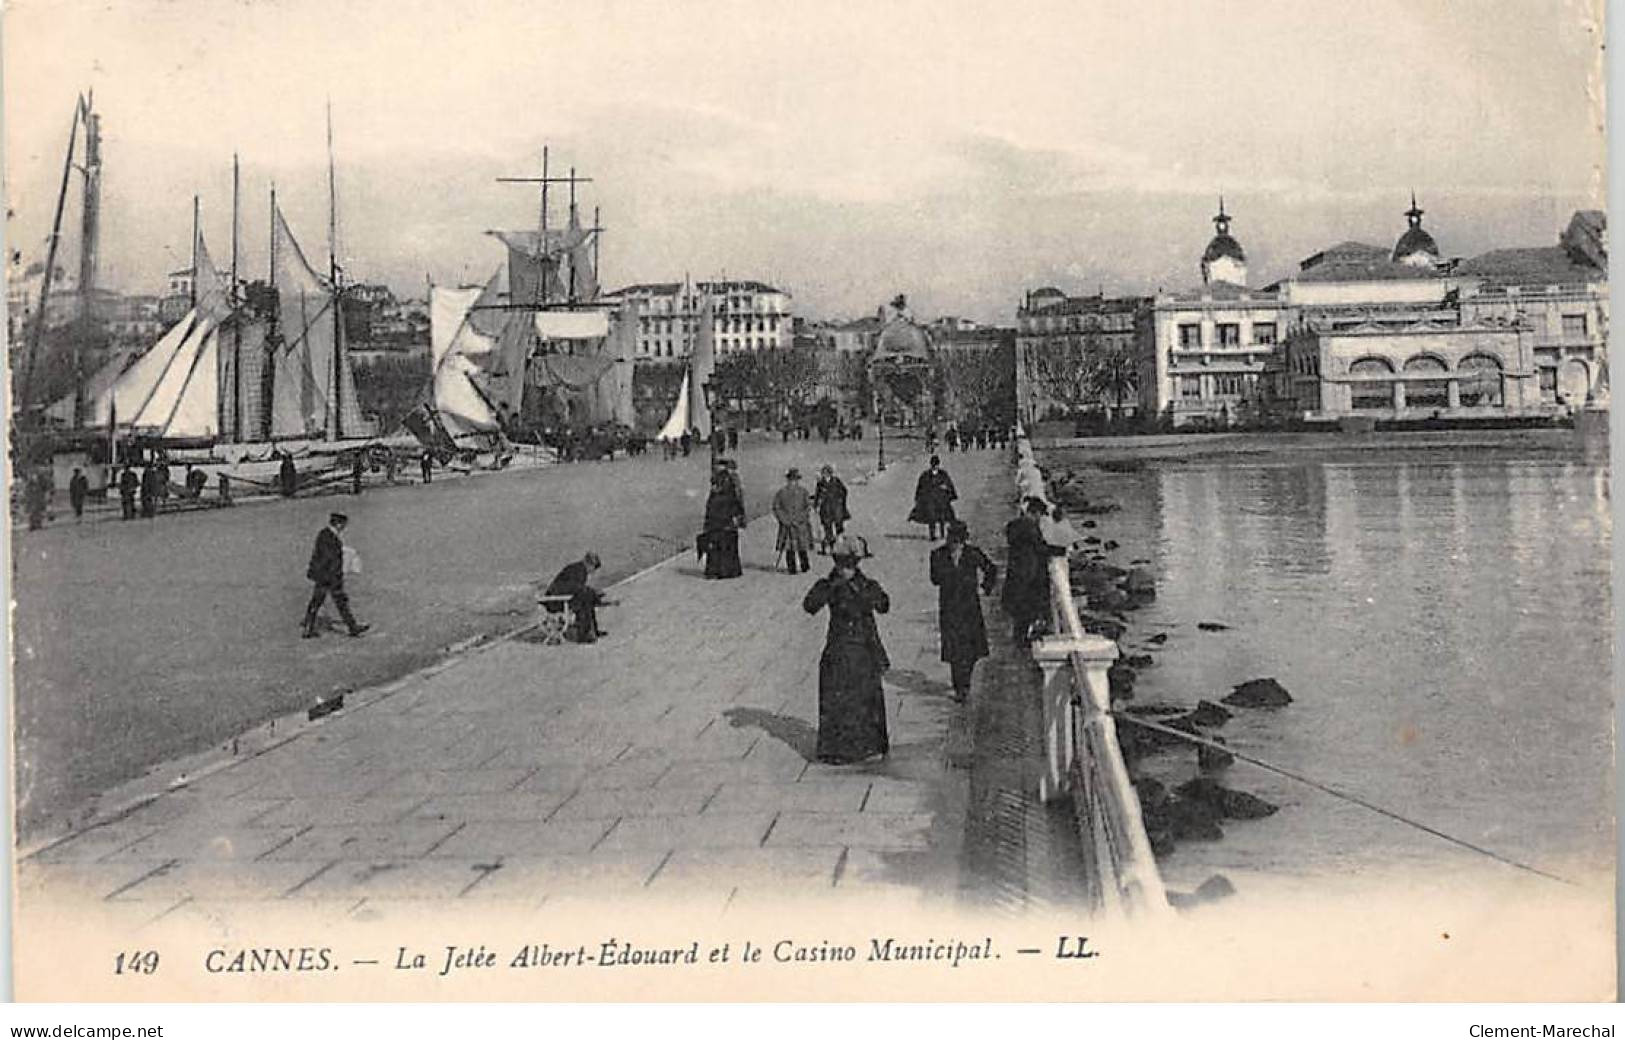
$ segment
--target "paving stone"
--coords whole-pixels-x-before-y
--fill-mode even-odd
[[[430,769],[408,772],[393,779],[386,787],[391,794],[429,796],[447,794],[475,794],[511,791],[535,771],[529,768],[510,767],[508,768],[468,770]]]
[[[701,787],[680,787],[662,786],[648,789],[585,788],[577,792],[559,807],[556,819],[689,816],[700,813],[714,791]]]
[[[417,794],[404,795],[381,792],[372,796],[351,799],[340,798],[329,801],[288,800],[252,820],[248,826],[274,828],[301,823],[319,825],[384,824],[400,821],[426,800],[425,796]]]
[[[713,788],[719,784],[733,782],[792,783],[807,770],[807,762],[799,760],[746,759],[724,762],[689,761],[676,763],[658,779],[661,786],[705,786]]]
[[[659,850],[629,850],[618,853],[585,853],[530,856],[503,863],[498,870],[488,875],[466,893],[465,898],[470,901],[516,902],[538,905],[551,894],[601,892],[617,896],[641,889],[667,858],[667,854]]]
[[[840,848],[745,848],[739,849],[691,848],[675,850],[655,876],[649,887],[658,890],[724,883],[730,887],[765,886],[782,883],[825,888],[833,886],[836,867],[843,855]]]
[[[436,859],[341,861],[301,885],[297,893],[303,898],[316,898],[353,896],[358,899],[452,899],[482,880],[485,873],[497,868],[498,864],[485,860]]]
[[[129,821],[118,821],[82,832],[36,852],[31,858],[41,863],[88,863],[97,861],[156,832],[156,827]]]
[[[292,840],[267,854],[264,858],[274,860],[342,859],[382,859],[423,856],[455,832],[459,825],[443,821],[409,820],[391,824],[323,825],[310,827]]]
[[[872,783],[867,777],[807,780],[786,784],[758,784],[735,782],[723,784],[706,807],[706,813],[722,813],[774,809],[817,812],[857,812],[862,806]]]
[[[920,813],[823,813],[785,812],[780,817],[767,843],[771,847],[806,845],[852,846],[879,849],[919,849],[928,847],[932,815]]]
[[[504,861],[531,856],[547,857],[563,853],[583,853],[591,850],[613,824],[614,820],[555,819],[535,826],[500,822],[471,822],[462,827],[434,852],[435,856],[499,860]]]
[[[263,828],[247,827],[223,829],[199,825],[207,820],[187,821],[188,825],[166,828],[106,857],[103,862],[119,860],[214,860],[226,862],[250,862],[288,843],[306,827]]]
[[[265,861],[253,862],[202,860],[198,861],[176,861],[146,875],[138,882],[110,897],[116,900],[172,902],[184,899],[207,901],[254,901],[280,898],[331,865],[331,861]]]
[[[598,846],[606,853],[616,853],[630,849],[732,848],[760,846],[774,820],[774,813],[759,812],[736,814],[721,813],[690,817],[629,818],[619,820]]]
[[[571,792],[519,790],[484,794],[437,795],[421,801],[407,814],[407,818],[447,820],[457,822],[492,822],[503,821],[538,824],[552,816],[563,803],[571,797]]]

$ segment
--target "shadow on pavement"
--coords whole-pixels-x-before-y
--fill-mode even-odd
[[[758,728],[771,737],[790,747],[805,760],[811,762],[816,758],[817,730],[806,721],[795,717],[777,714],[759,709],[742,707],[725,710],[722,714],[734,728]]]

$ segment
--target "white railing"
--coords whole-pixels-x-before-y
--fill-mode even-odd
[[[1042,673],[1041,704],[1047,768],[1040,780],[1040,799],[1051,801],[1070,795],[1089,872],[1088,885],[1102,913],[1117,916],[1157,916],[1170,912],[1165,891],[1146,833],[1137,796],[1124,763],[1111,710],[1109,669],[1119,655],[1115,642],[1085,631],[1072,595],[1068,560],[1057,556],[1048,563],[1053,633],[1034,642],[1031,652]],[[1048,501],[1048,494],[1024,432],[1018,429],[1016,487],[1023,500],[1033,496]]]

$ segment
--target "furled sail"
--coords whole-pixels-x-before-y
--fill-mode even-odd
[[[432,286],[430,295],[431,345],[434,404],[447,431],[454,436],[496,432],[500,427],[496,413],[477,383],[483,373],[473,358],[491,356],[497,349],[497,342],[480,331],[471,317],[472,307],[491,290],[489,284],[486,288],[452,289]]]
[[[276,360],[276,386],[274,390],[273,436],[354,437],[364,430],[342,334],[342,323],[334,315],[340,301],[334,287],[311,268],[279,209],[275,212],[273,252],[275,259],[273,275],[279,298],[279,329],[283,344]],[[297,421],[291,424],[285,410],[297,398]]]
[[[572,207],[569,226],[566,230],[569,266],[568,297],[571,301],[584,303],[596,301],[600,292],[595,268],[592,259],[591,236],[581,228],[577,211]]]
[[[628,306],[610,316],[608,333],[603,343],[602,352],[612,362],[612,368],[598,381],[596,410],[611,421],[628,426],[635,426],[636,418],[632,384],[634,365],[633,357],[637,331],[637,319]]]
[[[509,255],[508,274],[512,302],[519,304],[543,304],[561,302],[568,298],[568,289],[563,268],[563,261],[571,247],[578,244],[571,236],[579,237],[580,231],[548,230],[544,241],[541,231],[496,231],[490,232],[507,246]]]
[[[698,327],[691,355],[689,383],[693,392],[690,399],[691,427],[699,430],[702,436],[710,436],[712,429],[712,418],[702,389],[712,380],[715,366],[714,329],[713,305],[709,294],[706,294],[697,319]]]

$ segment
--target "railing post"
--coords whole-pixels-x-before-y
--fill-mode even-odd
[[[1071,707],[1075,687],[1070,658],[1072,651],[1071,641],[1065,637],[1048,636],[1036,641],[1032,648],[1032,654],[1042,673],[1040,699],[1043,737],[1046,754],[1046,769],[1040,780],[1040,800],[1048,802],[1061,797],[1069,788],[1075,749],[1072,736],[1073,722]]]

